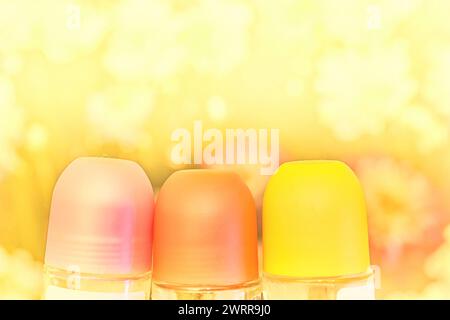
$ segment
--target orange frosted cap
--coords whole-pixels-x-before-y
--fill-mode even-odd
[[[143,169],[137,164],[131,161],[106,158],[87,158],[76,159],[64,170],[56,184],[53,195],[48,229],[45,262],[48,266],[85,273],[108,274],[138,274],[151,271],[152,259],[151,244],[153,211],[154,207],[152,186]]]
[[[214,170],[182,170],[171,175],[162,187],[157,197],[154,227],[154,250],[153,279],[160,282],[192,286],[221,286],[238,284],[258,279],[257,238],[257,220],[254,200],[248,188],[236,173]]]

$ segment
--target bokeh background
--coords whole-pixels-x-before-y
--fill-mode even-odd
[[[450,148],[449,137],[450,111],[450,0],[283,0],[271,1],[249,0],[79,0],[0,0],[0,298],[39,298],[41,286],[41,270],[52,189],[59,174],[70,161],[83,154],[134,159],[144,167],[157,190],[171,172],[179,168],[171,163],[171,132],[179,127],[192,128],[193,120],[202,120],[205,127],[226,128],[280,128],[280,162],[297,159],[340,159],[350,164],[362,181],[368,202],[372,263],[381,267],[382,286],[377,295],[381,298],[450,298]],[[259,174],[259,168],[237,165],[236,169],[248,183],[260,208],[261,198],[267,178]]]

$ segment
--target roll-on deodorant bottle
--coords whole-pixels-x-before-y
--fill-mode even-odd
[[[283,164],[270,179],[265,192],[263,203],[263,299],[374,299],[374,281],[370,265],[368,239],[367,217],[363,192],[358,179],[347,165],[338,161],[298,161]]]
[[[106,158],[93,158],[87,157],[74,160],[63,172],[56,183],[52,199],[45,256],[45,280],[44,299],[94,299],[98,300],[109,299],[148,299],[150,295],[152,256],[151,248],[153,213],[154,206],[152,186],[143,169],[137,164],[131,161]]]
[[[258,269],[257,248],[257,219],[254,201],[250,191],[237,174],[225,171],[207,170],[182,170],[171,175],[162,187],[157,197],[154,226],[154,253],[152,293],[152,299],[185,299],[189,300],[238,299],[261,299],[261,291]]]

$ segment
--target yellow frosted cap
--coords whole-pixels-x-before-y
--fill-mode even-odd
[[[268,182],[263,201],[263,264],[264,272],[273,275],[308,278],[344,276],[366,272],[370,266],[367,217],[363,192],[357,177],[347,165],[340,161],[299,161],[286,163],[281,166]]]

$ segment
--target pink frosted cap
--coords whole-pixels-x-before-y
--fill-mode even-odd
[[[76,270],[83,273],[127,275],[135,275],[151,271],[152,263],[152,229],[154,205],[152,186],[144,171],[137,163],[126,160],[87,157],[75,159],[63,172],[56,183],[53,195],[50,213],[45,258],[46,265],[66,270]]]

